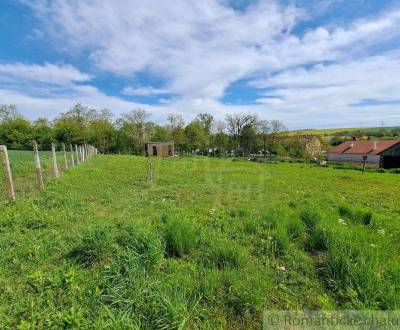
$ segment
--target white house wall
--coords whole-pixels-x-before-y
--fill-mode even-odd
[[[364,162],[363,155],[361,154],[328,154],[328,159],[329,161],[342,162],[347,162],[362,163]],[[378,164],[380,163],[380,155],[368,155],[366,161],[367,163]]]

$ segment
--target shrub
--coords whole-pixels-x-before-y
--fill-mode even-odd
[[[94,263],[100,260],[106,253],[109,249],[111,245],[111,241],[108,235],[106,230],[102,228],[94,228],[96,229],[89,230],[81,236],[81,241],[79,245],[70,253],[70,256],[83,266],[88,267]]]
[[[176,218],[171,220],[167,220],[165,228],[165,236],[166,250],[167,256],[172,257],[176,257],[180,258],[185,256],[189,254],[196,247],[198,242],[197,237],[198,236],[194,227],[189,221],[183,218]]]
[[[138,259],[141,265],[145,267],[146,269],[150,269],[157,265],[162,260],[163,256],[163,249],[161,241],[157,236],[148,229],[142,227],[144,226],[135,225],[131,224],[122,229],[122,233],[117,238],[117,243],[122,247],[129,253],[133,253]]]

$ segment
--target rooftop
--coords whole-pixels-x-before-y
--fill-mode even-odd
[[[395,145],[400,143],[400,140],[387,140],[383,141],[347,141],[329,150],[329,153],[336,154],[363,154],[378,155],[384,151],[394,146]]]

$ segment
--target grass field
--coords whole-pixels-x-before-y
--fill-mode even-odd
[[[148,182],[147,159],[141,157],[100,155],[63,174],[60,180],[50,182],[45,191],[34,196],[17,200],[16,204],[0,204],[0,248],[4,251],[0,256],[0,319],[4,328],[113,328],[117,329],[140,328],[174,329],[179,328],[259,328],[263,309],[400,309],[400,203],[400,174],[372,173],[316,167],[304,164],[262,164],[240,161],[199,158],[154,159],[154,182]]]
[[[294,135],[295,134],[303,134],[322,135],[330,135],[340,133],[354,132],[358,131],[363,132],[372,132],[389,131],[393,129],[398,127],[366,127],[362,128],[342,128],[320,129],[314,129],[302,130],[290,131],[289,133]]]
[[[35,167],[33,151],[21,151],[9,150],[9,158],[16,194],[19,196],[30,194],[33,192],[37,192],[37,188]],[[52,163],[51,151],[40,151],[39,153],[41,161],[42,170],[44,181],[46,183],[54,178]],[[0,169],[0,202],[6,200],[3,172]],[[63,152],[56,152],[57,161],[60,172],[65,170]],[[71,153],[67,153],[69,158]]]

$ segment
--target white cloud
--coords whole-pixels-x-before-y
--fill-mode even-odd
[[[125,88],[122,93],[129,95],[162,95],[167,92],[175,95],[167,104],[149,108],[161,119],[166,109],[182,112],[188,118],[201,111],[214,111],[217,116],[224,117],[225,112],[254,111],[264,117],[284,119],[291,126],[307,124],[318,126],[324,123],[355,120],[363,116],[370,118],[393,116],[394,105],[386,105],[356,109],[349,106],[362,99],[375,98],[394,99],[398,97],[398,54],[386,54],[372,57],[367,54],[369,48],[400,37],[400,9],[396,8],[365,19],[347,22],[341,26],[323,25],[299,35],[293,34],[292,29],[300,20],[309,19],[303,9],[282,5],[277,1],[262,0],[237,12],[227,5],[227,1],[209,0],[142,1],[136,0],[93,1],[89,0],[33,0],[28,3],[46,26],[46,34],[52,33],[59,45],[69,51],[89,53],[90,64],[98,70],[130,78],[139,73],[149,73],[166,82],[165,88],[159,89],[151,87]],[[258,104],[246,107],[221,104],[220,99],[230,84],[242,78],[254,78],[253,87],[275,89],[259,97]],[[67,91],[63,91],[66,99],[84,97],[88,101],[96,103],[103,101],[111,108],[131,107],[131,104],[116,97],[108,97],[96,89],[74,85]],[[91,78],[70,67],[64,79],[60,74],[45,81],[55,83],[87,81]],[[316,11],[325,12],[335,0],[325,0]],[[304,66],[321,63],[307,70]],[[48,98],[58,98],[53,92]],[[29,78],[31,74],[19,72]],[[328,61],[330,65],[322,64]]]
[[[137,87],[139,88],[126,87],[122,90],[122,94],[126,95],[139,96],[149,96],[156,95],[169,94],[169,92],[167,89],[155,88],[150,86],[148,87]]]
[[[60,85],[64,85],[73,82],[85,82],[91,80],[91,77],[87,74],[81,72],[71,65],[57,65],[46,63],[42,65],[34,64],[13,63],[11,64],[0,64],[0,81],[5,80],[7,81],[16,79],[31,82],[36,82]]]

